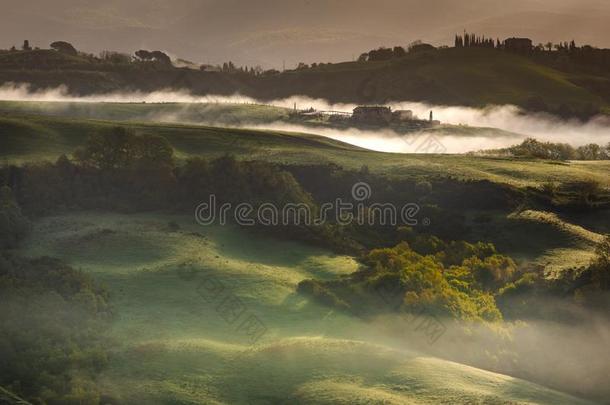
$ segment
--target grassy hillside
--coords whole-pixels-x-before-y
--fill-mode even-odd
[[[284,108],[259,104],[203,103],[171,103],[167,102],[157,103],[93,102],[38,102],[6,101],[0,100],[0,115],[45,115],[76,118],[127,121],[152,122],[169,122],[194,123],[203,122],[220,126],[230,126],[266,124],[274,122],[287,120],[290,110]]]
[[[69,154],[84,143],[89,134],[110,129],[117,125],[123,125],[134,129],[137,133],[162,135],[167,138],[175,149],[179,158],[194,156],[212,157],[230,153],[244,159],[258,159],[287,164],[313,164],[336,163],[346,168],[357,169],[366,164],[372,172],[398,177],[453,177],[463,179],[482,179],[513,185],[518,187],[537,186],[551,181],[562,183],[593,179],[606,187],[610,186],[610,161],[584,162],[555,162],[536,160],[450,155],[395,154],[369,151],[321,136],[277,131],[263,131],[174,124],[160,124],[77,119],[9,114],[0,116],[0,158],[6,162],[22,162],[43,159],[54,160],[62,154]]]
[[[597,346],[583,344],[576,355],[562,352],[561,356],[535,348],[528,352],[532,340],[545,341],[550,348],[572,344],[567,333],[546,333],[530,325],[505,323],[484,342],[494,349],[483,351],[477,329],[469,330],[467,339],[462,330],[470,325],[448,319],[449,331],[434,345],[421,346],[423,337],[415,332],[404,333],[403,319],[367,320],[322,306],[296,293],[296,285],[305,279],[334,280],[360,269],[354,258],[232,226],[199,227],[191,217],[156,212],[130,215],[95,212],[74,212],[59,214],[54,209],[51,216],[35,219],[33,232],[16,253],[31,257],[54,256],[88,273],[107,286],[115,316],[108,331],[114,343],[108,365],[96,381],[104,394],[103,402],[140,403],[211,403],[215,404],[330,403],[511,403],[564,404],[586,403],[569,395],[531,382],[536,381],[579,396],[603,391],[597,386],[606,369],[590,370],[599,363]],[[94,110],[101,105],[39,104],[30,105],[2,103],[0,111],[0,161],[19,163],[54,159],[81,146],[90,134],[109,131],[119,124],[139,134],[161,135],[170,142],[180,160],[196,156],[211,158],[230,153],[243,160],[263,160],[291,166],[334,164],[357,170],[366,164],[371,172],[404,179],[429,179],[434,190],[468,187],[465,183],[439,182],[439,178],[489,180],[522,190],[554,181],[561,183],[595,180],[608,189],[610,162],[566,162],[453,155],[409,155],[372,152],[331,139],[309,134],[147,122],[146,112],[171,114],[183,107],[178,105],[101,104],[106,119],[67,118],[65,111],[76,110],[79,117],[99,117]],[[587,211],[581,215],[535,210],[533,202],[528,210],[460,209],[451,213],[463,217],[477,239],[495,243],[501,252],[544,269],[550,278],[569,268],[587,264],[608,226],[608,210]],[[225,306],[227,297],[238,303],[244,317],[255,316],[267,331],[254,342],[242,327],[243,318],[235,320]],[[269,119],[283,110],[220,108],[204,111],[210,115]],[[514,347],[497,337],[514,327]],[[223,286],[221,298],[210,293],[210,283]],[[451,359],[482,367],[476,368],[441,359]],[[553,356],[556,366],[549,370],[547,356]],[[460,203],[450,195],[446,204]],[[485,370],[508,372],[511,377]],[[382,192],[382,187],[374,187],[373,193]]]
[[[117,316],[109,332],[120,343],[112,354],[109,367],[98,380],[107,397],[120,399],[127,403],[203,403],[218,404],[241,403],[271,404],[285,401],[302,404],[403,403],[504,403],[568,404],[586,403],[571,396],[518,379],[419,354],[409,350],[409,340],[396,340],[356,318],[320,306],[293,292],[297,282],[307,278],[328,279],[353,272],[358,266],[353,259],[293,243],[267,239],[230,227],[198,227],[191,218],[160,215],[126,215],[82,213],[47,218],[37,222],[33,233],[21,250],[27,256],[50,255],[62,258],[107,284]],[[223,319],[226,315],[201,286],[211,279],[222,282],[232,296],[240,298],[247,313],[257,316],[268,330],[255,345],[233,324]],[[167,228],[170,220],[180,225],[178,230]]]
[[[69,154],[84,143],[88,135],[103,131],[109,131],[116,125],[128,126],[140,134],[152,134],[165,136],[176,150],[178,158],[183,159],[196,156],[214,158],[229,153],[246,160],[263,160],[289,165],[310,165],[337,164],[347,169],[358,170],[364,165],[373,173],[399,178],[436,180],[449,177],[465,180],[486,180],[523,189],[530,187],[540,188],[551,181],[559,185],[592,180],[599,182],[607,190],[610,185],[610,161],[553,162],[541,160],[459,155],[394,154],[369,151],[324,137],[308,134],[184,125],[73,119],[61,117],[23,116],[12,114],[0,118],[0,159],[5,162],[23,163],[41,160],[54,160],[62,154]],[[478,222],[479,212],[464,212],[472,229],[480,240],[492,241],[503,251],[516,257],[546,266],[550,275],[571,268],[586,265],[593,256],[595,244],[590,235],[580,236],[589,230],[595,232],[596,238],[609,231],[608,211],[587,215],[553,217],[552,213],[533,213],[516,215],[507,219],[505,212],[500,212],[483,223]],[[139,110],[140,104],[116,106],[121,114],[129,115],[133,108]],[[110,111],[114,111],[115,105],[104,105]],[[577,225],[581,225],[586,229],[578,230]]]
[[[328,65],[299,72],[292,72],[279,76],[281,85],[273,88],[294,87],[293,94],[303,94],[336,100],[355,100],[371,102],[384,102],[390,100],[419,100],[440,104],[480,105],[491,104],[524,104],[530,96],[539,96],[550,104],[578,104],[590,102],[594,104],[603,103],[602,99],[587,89],[577,86],[571,81],[572,76],[544,66],[522,56],[494,50],[473,48],[459,49],[452,48],[408,55],[404,58],[377,62],[352,62]]]
[[[563,103],[577,112],[589,104],[607,110],[610,102],[598,89],[608,87],[609,77],[576,70],[568,73],[548,67],[523,56],[486,48],[449,48],[410,54],[403,58],[377,62],[350,62],[324,65],[314,68],[256,77],[237,73],[213,73],[165,67],[145,67],[134,64],[110,64],[60,56],[49,50],[0,54],[0,82],[29,82],[38,88],[66,85],[73,93],[80,94],[135,90],[149,91],[168,88],[189,90],[196,94],[231,94],[238,93],[262,99],[269,99],[298,95],[306,95],[338,102],[381,103],[394,100],[423,101],[441,104],[479,106],[490,104],[511,104],[526,105],[530,98],[535,97],[555,109]]]

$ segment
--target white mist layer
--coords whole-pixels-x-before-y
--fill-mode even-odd
[[[566,143],[576,147],[593,142],[602,145],[610,144],[610,120],[606,117],[597,117],[585,123],[577,121],[562,121],[546,114],[524,115],[515,105],[491,106],[481,109],[467,107],[434,105],[416,102],[389,102],[391,108],[412,110],[417,116],[424,118],[433,110],[435,119],[447,124],[501,129],[512,133],[502,137],[490,130],[487,136],[483,130],[474,135],[456,135],[450,128],[435,131],[433,137],[427,134],[400,135],[391,130],[334,129],[281,123],[256,125],[257,128],[312,133],[318,134],[369,149],[386,152],[409,153],[458,153],[506,147],[520,142],[527,137],[533,137],[539,140]],[[299,96],[264,102],[242,95],[224,96],[211,95],[196,96],[184,91],[163,90],[146,93],[141,92],[113,93],[85,96],[70,95],[64,86],[32,92],[27,84],[8,84],[0,87],[0,100],[15,101],[139,103],[177,103],[262,104],[288,108],[311,108],[326,111],[330,110],[350,112],[357,104],[332,104],[325,100]],[[183,122],[180,115],[156,117],[160,121]],[[209,123],[203,116],[201,121],[190,123]],[[243,127],[253,127],[244,122]]]

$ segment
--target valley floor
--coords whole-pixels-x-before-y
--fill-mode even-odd
[[[398,342],[362,320],[322,307],[295,293],[296,283],[307,278],[332,278],[353,272],[358,266],[353,258],[294,243],[267,239],[234,227],[201,227],[191,218],[154,214],[124,215],[89,212],[48,217],[37,222],[32,235],[20,250],[28,256],[54,255],[89,273],[108,286],[116,315],[109,332],[116,342],[109,367],[99,379],[105,393],[128,403],[235,404],[321,403],[325,404],[484,403],[573,404],[586,402],[566,394],[523,380],[444,360],[411,350],[407,341]],[[459,349],[460,342],[442,335],[436,344],[450,344]],[[257,319],[258,328],[242,325],[245,319]],[[180,228],[168,226],[173,220]]]

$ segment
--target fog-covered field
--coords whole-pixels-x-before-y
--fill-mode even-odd
[[[295,96],[286,99],[261,101],[241,96],[194,96],[182,91],[160,91],[149,93],[117,93],[80,97],[69,95],[64,88],[58,88],[32,92],[27,85],[5,85],[0,88],[0,100],[11,101],[48,102],[59,103],[32,107],[24,106],[11,108],[24,111],[43,111],[56,114],[77,113],[92,118],[111,119],[109,110],[120,109],[120,103],[126,103],[123,109],[130,108],[132,113],[117,113],[121,118],[163,122],[173,122],[267,129],[300,132],[313,132],[359,146],[378,151],[405,153],[458,153],[507,147],[519,143],[526,137],[534,137],[539,140],[566,143],[576,146],[592,143],[604,145],[610,142],[610,123],[607,117],[597,117],[585,123],[576,120],[564,121],[545,114],[525,114],[513,105],[491,106],[481,109],[469,107],[443,106],[398,101],[387,103],[394,109],[409,109],[421,118],[427,118],[430,112],[445,125],[434,130],[402,136],[389,129],[343,129],[305,126],[300,124],[286,122],[287,113],[296,106],[300,109],[313,108],[317,110],[351,112],[357,105],[349,104],[331,104],[324,100]],[[430,136],[442,146],[438,148],[425,148]],[[89,103],[88,107],[64,103]],[[111,107],[95,103],[113,103]],[[133,103],[145,103],[148,105],[133,105]]]

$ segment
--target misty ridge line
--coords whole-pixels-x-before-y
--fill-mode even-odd
[[[455,133],[451,128],[442,128],[434,131],[434,136],[444,147],[447,153],[462,153],[509,147],[530,136],[542,141],[566,143],[576,147],[591,143],[603,145],[610,143],[610,119],[605,116],[597,116],[584,123],[576,119],[563,120],[544,113],[526,114],[516,105],[491,105],[481,108],[458,106],[435,105],[427,103],[404,101],[393,101],[386,104],[394,109],[411,110],[416,116],[426,117],[430,111],[444,124],[483,129],[475,134],[469,135]],[[150,92],[130,91],[81,96],[70,94],[66,86],[36,90],[32,90],[29,83],[8,83],[0,87],[0,100],[7,101],[37,102],[96,103],[118,103],[185,104],[185,111],[192,104],[244,104],[261,105],[292,109],[296,106],[298,109],[313,108],[320,111],[341,111],[350,112],[359,104],[349,103],[332,103],[326,100],[297,95],[275,100],[260,100],[239,94],[229,95],[194,95],[186,90],[167,89]],[[246,123],[230,124],[231,127],[307,133],[312,133],[338,140],[364,148],[382,152],[407,153],[417,152],[409,138],[422,135],[417,133],[400,134],[389,128],[370,129],[317,127],[276,121],[268,124],[250,124]],[[196,124],[217,124],[214,119],[208,119],[203,113],[200,119],[186,118],[177,113],[154,113],[147,117],[150,121]],[[505,131],[497,133],[494,129]]]

